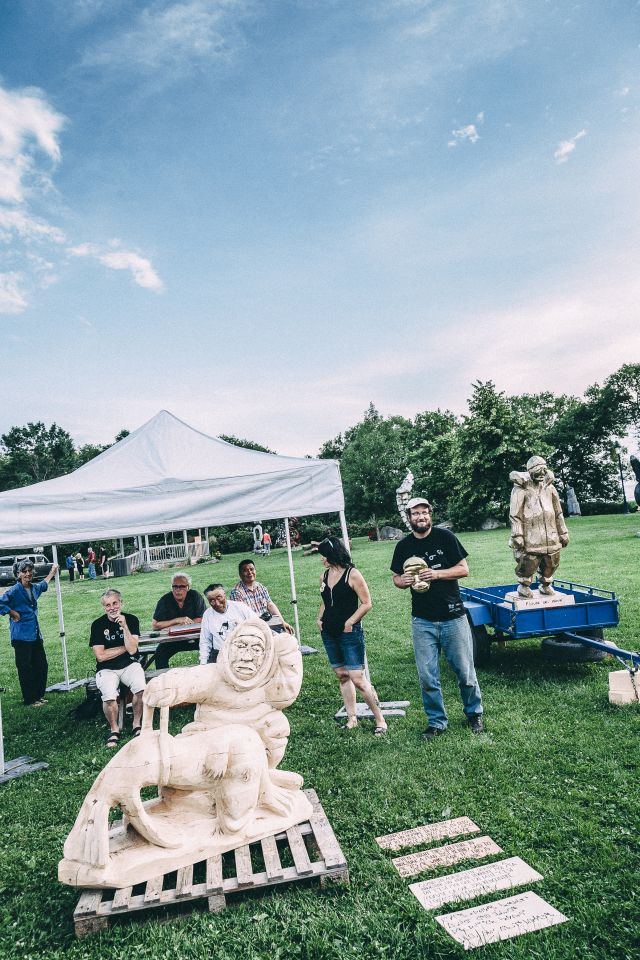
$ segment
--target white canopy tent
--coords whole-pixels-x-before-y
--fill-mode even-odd
[[[149,534],[271,519],[285,519],[296,633],[300,640],[288,517],[339,512],[343,536],[347,541],[343,489],[336,461],[279,456],[242,448],[202,433],[163,410],[134,432],[71,474],[0,494],[0,543],[14,547],[53,544],[57,561],[56,544],[113,539],[144,531]],[[55,577],[66,685],[69,681],[59,577]]]

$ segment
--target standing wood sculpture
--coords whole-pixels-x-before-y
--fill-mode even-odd
[[[125,745],[97,777],[83,804],[64,846],[64,858],[59,865],[59,880],[70,885],[86,887],[126,887],[282,831],[309,818],[313,808],[301,789],[303,781],[299,774],[277,770],[288,743],[289,724],[282,710],[296,700],[302,681],[302,660],[295,638],[286,633],[275,634],[258,618],[241,623],[228,638],[215,664],[171,670],[151,681],[146,688],[142,735]],[[169,708],[186,702],[197,704],[194,720],[173,737],[168,732]],[[143,802],[140,790],[157,785],[159,797]],[[123,820],[109,828],[109,812],[115,807],[121,808]],[[154,708],[160,708],[160,729],[153,730]]]

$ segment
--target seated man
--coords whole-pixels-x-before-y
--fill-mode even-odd
[[[240,582],[235,585],[231,591],[230,600],[248,604],[257,616],[268,621],[273,617],[279,617],[282,621],[282,626],[288,633],[293,634],[294,630],[292,626],[285,622],[279,610],[270,597],[268,590],[256,580],[256,569],[252,559],[244,559],[239,563],[238,570],[240,577]],[[278,631],[278,626],[271,628]],[[265,617],[265,613],[271,615]]]
[[[133,720],[132,733],[134,737],[140,736],[143,703],[142,694],[145,687],[145,673],[137,658],[139,634],[139,619],[133,615],[121,613],[122,602],[120,591],[111,588],[102,595],[101,602],[105,613],[91,624],[90,643],[97,661],[96,684],[101,694],[104,714],[111,730],[105,746],[111,749],[118,747],[119,735],[117,697],[120,683],[130,689],[132,694]]]
[[[191,577],[184,573],[175,573],[172,579],[171,591],[160,598],[154,611],[152,624],[154,630],[200,623],[205,612],[205,603],[203,597],[196,591],[191,588]],[[168,668],[170,659],[176,652],[198,649],[198,638],[160,643],[155,659],[156,669]]]
[[[200,651],[199,664],[215,663],[228,634],[233,631],[238,624],[255,616],[254,612],[247,604],[227,600],[226,593],[222,584],[214,583],[205,588],[204,593],[210,606],[206,611],[202,620],[199,645]]]

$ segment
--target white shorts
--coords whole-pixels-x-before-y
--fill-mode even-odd
[[[145,687],[145,676],[144,671],[140,663],[135,662],[122,669],[102,669],[96,672],[96,685],[101,694],[102,701],[117,700],[118,690],[120,684],[124,685],[134,694],[141,692]]]

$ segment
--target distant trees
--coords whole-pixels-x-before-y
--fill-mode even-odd
[[[110,444],[104,445],[86,444],[76,448],[70,434],[55,423],[48,427],[43,422],[29,423],[23,427],[13,427],[0,437],[0,491],[16,488],[51,479],[70,472],[109,448]],[[128,431],[121,431],[116,440],[128,435]]]
[[[506,518],[511,487],[508,477],[510,470],[523,470],[530,455],[546,456],[562,495],[571,485],[580,500],[616,500],[620,495],[619,479],[612,451],[614,443],[633,429],[640,442],[640,364],[626,364],[603,382],[589,387],[583,398],[546,392],[509,396],[498,390],[492,381],[473,383],[466,416],[457,417],[449,411],[423,411],[411,421],[401,417],[382,417],[371,403],[361,422],[323,444],[319,456],[340,460],[348,516],[355,520],[376,522],[377,518],[396,521],[395,490],[410,468],[414,476],[414,490],[429,497],[439,521],[449,517],[457,528],[476,528],[488,517]]]

